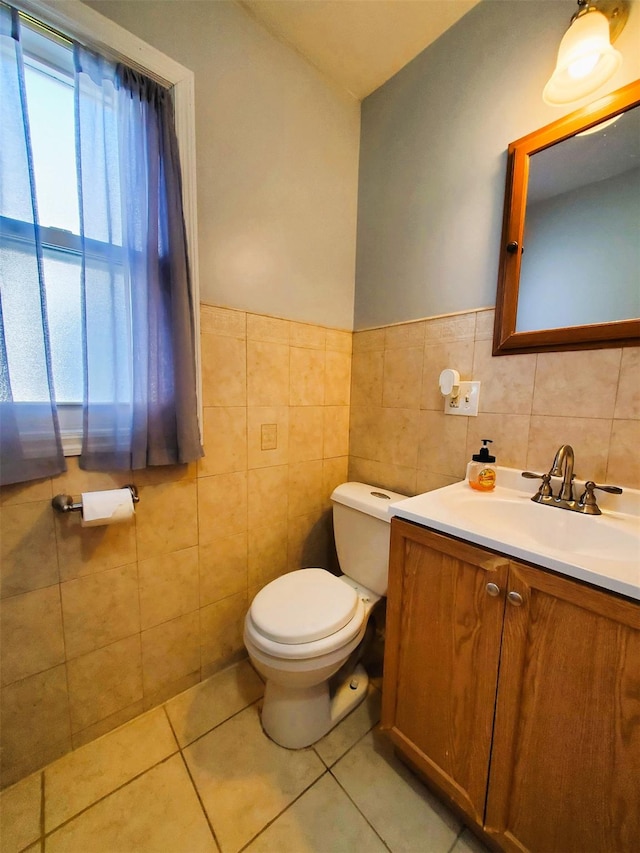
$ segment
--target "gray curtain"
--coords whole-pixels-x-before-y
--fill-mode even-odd
[[[75,46],[77,161],[83,255],[82,274],[85,379],[83,446],[79,464],[86,469],[135,468],[189,462],[202,456],[197,417],[193,306],[182,205],[180,169],[171,93],[143,75]]]

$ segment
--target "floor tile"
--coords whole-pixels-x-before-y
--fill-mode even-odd
[[[184,746],[190,743],[261,697],[264,691],[264,685],[248,661],[242,662],[219,673],[179,695],[166,703],[167,711],[180,745]]]
[[[368,695],[361,704],[323,738],[313,746],[315,750],[326,765],[330,767],[350,749],[354,744],[377,724],[380,718],[381,694],[376,688],[369,687]]]
[[[294,800],[324,772],[324,766],[313,750],[286,750],[268,739],[261,728],[257,706],[250,706],[188,747],[184,753],[189,768],[223,853],[236,853]]]
[[[490,853],[489,849],[468,829],[464,829],[450,853]]]
[[[390,742],[377,731],[367,735],[334,766],[332,772],[359,809],[394,853],[425,853],[449,853],[462,825],[431,795],[423,784],[395,757]]]
[[[36,840],[40,837],[41,787],[41,774],[35,774],[0,792],[0,840],[3,853],[13,853],[22,849]]]
[[[44,769],[46,853],[152,853],[199,853],[234,853],[246,849],[247,853],[379,853],[488,853],[488,849],[457,821],[395,756],[388,740],[374,729],[380,712],[380,692],[370,685],[366,701],[312,748],[288,751],[274,744],[261,729],[257,702],[264,686],[248,661],[242,661],[146,714],[63,757]],[[35,774],[0,793],[0,828],[2,853],[40,853],[41,774]],[[184,760],[177,754],[176,736],[184,747]],[[216,835],[217,847],[203,805]]]
[[[246,853],[353,853],[358,850],[364,853],[384,853],[387,849],[332,776],[327,773],[296,801],[246,848]]]
[[[177,754],[99,802],[59,829],[46,839],[45,846],[47,853],[78,853],[83,850],[95,853],[130,853],[167,853],[171,851],[188,851],[192,853],[216,853],[216,845],[181,757]]]
[[[163,708],[158,708],[93,741],[63,757],[45,769],[45,831],[50,831],[92,804],[177,751],[178,747]]]

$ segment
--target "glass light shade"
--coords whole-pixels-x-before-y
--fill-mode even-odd
[[[560,105],[579,100],[594,92],[615,74],[622,62],[622,55],[610,45],[609,24],[605,15],[598,11],[592,10],[576,18],[564,36],[560,44],[556,67],[550,79],[543,90],[543,100],[549,105]]]

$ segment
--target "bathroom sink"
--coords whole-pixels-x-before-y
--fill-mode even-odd
[[[431,528],[609,589],[640,600],[640,491],[625,488],[622,496],[605,496],[599,500],[603,515],[592,516],[531,502],[537,486],[520,478],[520,472],[513,469],[499,468],[499,485],[490,493],[476,492],[463,482],[395,503],[389,509],[390,513]],[[580,495],[580,484],[575,491]]]
[[[634,559],[638,560],[640,556],[640,539],[637,532],[628,529],[624,522],[606,516],[594,517],[543,506],[531,502],[529,496],[517,499],[491,496],[486,500],[472,494],[457,497],[452,508],[460,517],[483,527],[486,531],[493,530],[499,535],[507,526],[513,533],[518,532],[522,539],[532,540],[541,546],[577,554],[582,554],[622,561]]]

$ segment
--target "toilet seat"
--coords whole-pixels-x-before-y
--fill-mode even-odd
[[[247,614],[245,622],[246,637],[256,648],[273,657],[287,659],[308,659],[325,655],[343,647],[358,635],[365,618],[365,605],[355,589],[323,569],[302,569],[274,580],[258,593]]]
[[[275,642],[291,645],[316,641],[335,633],[346,626],[352,619],[356,611],[358,596],[355,590],[327,571],[319,568],[310,568],[292,572],[277,578],[262,589],[255,597],[250,609],[253,623],[262,636]]]

